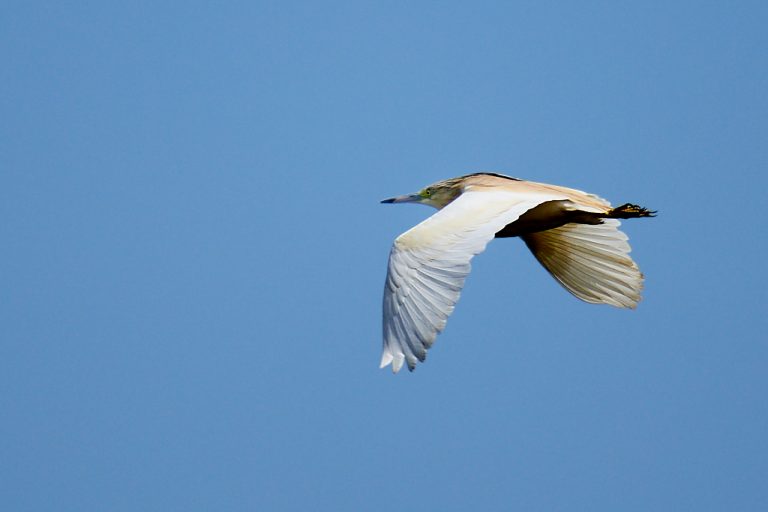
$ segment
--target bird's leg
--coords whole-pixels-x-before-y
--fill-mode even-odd
[[[507,225],[494,236],[498,238],[521,236],[556,228],[569,223],[594,225],[602,223],[605,218],[625,219],[643,217],[653,217],[657,212],[629,203],[611,209],[604,213],[589,212],[572,208],[572,204],[568,201],[562,200],[554,200],[545,202],[529,210],[523,214],[515,221]]]
[[[626,203],[622,205],[612,209],[607,212],[606,217],[609,218],[624,219],[646,217],[654,217],[657,212],[649,210],[643,207],[630,203]]]

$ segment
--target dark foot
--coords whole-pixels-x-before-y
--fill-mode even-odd
[[[607,215],[608,218],[614,218],[623,219],[643,217],[654,217],[657,212],[649,210],[640,206],[629,203],[627,203],[609,211]]]

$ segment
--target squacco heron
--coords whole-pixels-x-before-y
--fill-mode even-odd
[[[634,309],[641,298],[643,276],[629,254],[628,237],[618,229],[621,219],[654,216],[655,212],[630,203],[614,208],[605,200],[595,195],[560,186],[531,182],[493,173],[476,173],[435,183],[414,194],[386,199],[382,203],[418,203],[431,206],[440,210],[429,218],[397,237],[390,252],[383,302],[383,349],[381,368],[391,364],[393,372],[398,372],[405,361],[410,371],[422,361],[452,312],[471,268],[470,261],[494,238],[520,237],[547,271],[568,291],[583,301]]]

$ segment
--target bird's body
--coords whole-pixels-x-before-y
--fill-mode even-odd
[[[425,359],[427,350],[442,330],[459,297],[465,279],[470,271],[470,261],[494,238],[521,237],[543,266],[570,292],[584,301],[633,308],[640,299],[643,276],[628,254],[630,250],[626,235],[618,230],[619,219],[651,216],[655,213],[629,203],[613,209],[605,199],[575,189],[526,181],[493,173],[476,173],[435,183],[416,194],[383,200],[387,203],[412,202],[430,205],[438,209],[437,213],[401,235],[395,240],[390,255],[384,294],[383,347],[381,367],[391,364],[394,372],[398,372],[404,361],[412,371],[417,362]]]

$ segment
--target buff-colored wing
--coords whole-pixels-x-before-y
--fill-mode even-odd
[[[557,228],[523,236],[523,239],[538,260],[563,287],[580,299],[592,303],[602,303],[625,308],[635,308],[640,299],[643,286],[643,276],[629,254],[631,250],[627,236],[618,229],[620,222],[615,219],[606,219],[600,224],[567,224]]]

